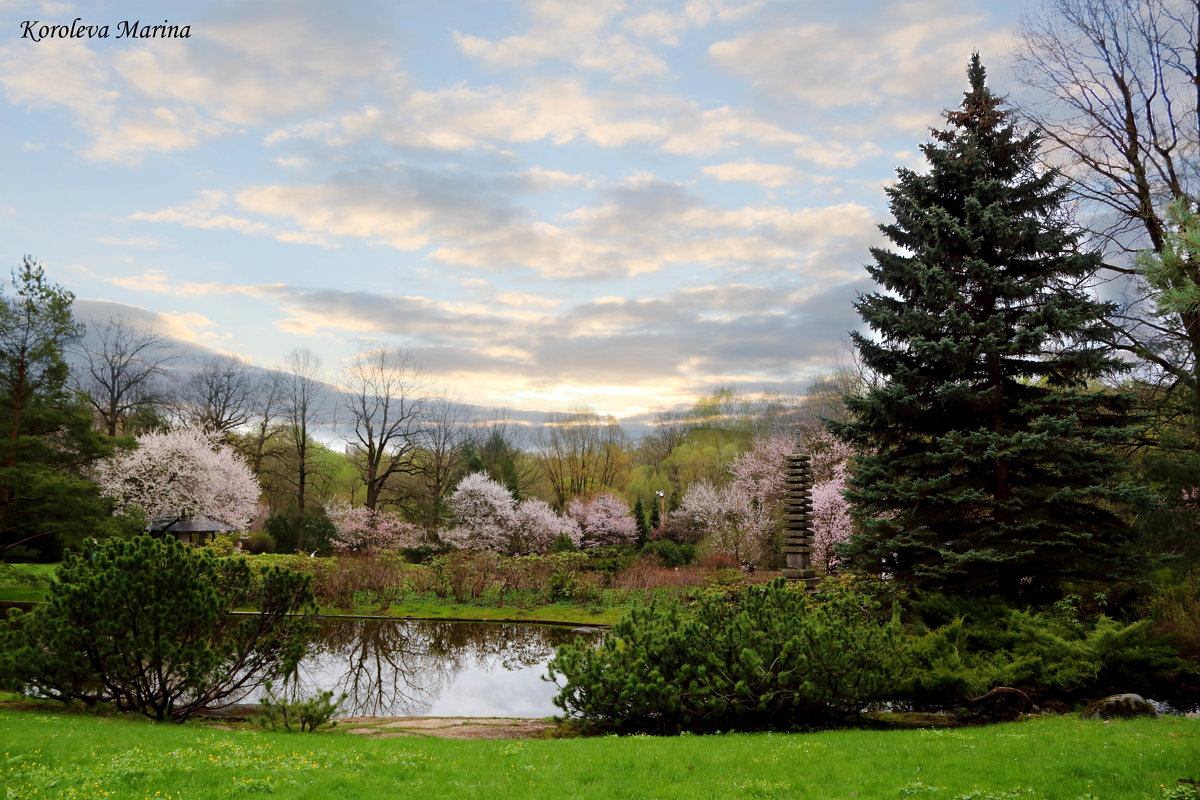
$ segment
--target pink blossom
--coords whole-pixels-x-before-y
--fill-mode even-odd
[[[580,531],[580,547],[633,544],[637,542],[637,524],[631,514],[628,504],[617,495],[606,492],[589,499],[574,498],[568,503],[567,515],[578,523]]]
[[[325,513],[336,528],[331,540],[335,549],[342,552],[353,551],[369,553],[379,550],[394,550],[416,544],[418,539],[417,527],[404,521],[398,513],[378,511],[364,507],[351,507],[345,502],[334,502],[325,506]]]
[[[510,491],[502,485],[490,479],[485,472],[475,472],[461,479],[448,502],[456,521],[456,527],[442,535],[443,540],[457,547],[505,552],[510,549],[515,520],[515,501]]]
[[[206,517],[225,524],[232,530],[244,530],[256,513],[260,487],[244,459],[231,448],[220,443],[219,436],[193,427],[186,427],[164,433],[148,433],[137,437],[137,447],[98,462],[89,473],[104,495],[114,500],[114,511],[120,513],[131,508],[140,508],[149,519]]]
[[[718,487],[702,479],[691,486],[683,499],[680,510],[694,519],[707,533],[706,543],[713,552],[730,554],[738,560],[759,561],[768,553],[771,544],[769,515],[760,507],[756,509],[748,494],[735,484]]]
[[[822,565],[828,571],[833,569],[838,562],[835,550],[837,544],[849,541],[852,531],[849,503],[845,499],[843,495],[846,488],[846,472],[844,464],[831,480],[814,484],[812,491],[813,517],[813,562]]]
[[[758,561],[771,554],[776,536],[780,530],[786,492],[787,457],[795,451],[794,438],[788,434],[755,439],[750,449],[737,456],[729,465],[730,483],[720,488],[704,481],[692,484],[680,508],[706,531],[710,549],[732,555],[740,560]],[[828,568],[836,564],[833,545],[850,537],[849,507],[843,496],[851,449],[819,425],[801,430],[801,451],[810,455],[813,480],[813,537],[816,558]]]
[[[559,536],[565,534],[577,548],[582,544],[582,535],[579,524],[572,518],[559,515],[544,501],[534,497],[523,501],[515,507],[513,533],[519,539],[521,549],[545,553]]]

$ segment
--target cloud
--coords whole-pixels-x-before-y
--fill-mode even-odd
[[[462,84],[431,91],[415,91],[394,96],[389,106],[372,105],[335,118],[300,123],[273,131],[263,141],[274,146],[291,140],[314,141],[341,150],[366,141],[384,142],[397,148],[440,151],[488,150],[503,145],[547,142],[557,147],[587,144],[610,150],[645,147],[673,155],[694,157],[761,147],[785,150],[798,159],[829,169],[850,168],[878,155],[881,148],[867,141],[844,142],[831,133],[826,140],[792,130],[765,119],[752,109],[723,106],[709,108],[680,95],[620,91],[591,91],[576,78],[533,78],[522,88],[472,87]]]
[[[92,329],[104,326],[111,319],[120,319],[137,329],[163,336],[188,344],[208,346],[204,344],[227,338],[210,318],[200,313],[189,311],[158,312],[139,307],[105,300],[89,298],[78,298],[72,306],[73,315]],[[198,352],[185,348],[184,352]]]
[[[607,73],[619,79],[667,73],[666,62],[643,45],[633,41],[614,29],[613,22],[626,5],[620,0],[592,0],[584,4],[571,0],[534,0],[529,3],[530,31],[526,33],[494,40],[455,31],[455,41],[463,53],[492,67],[508,69],[532,67],[549,60],[567,62],[580,69]]]
[[[201,13],[189,21],[191,38],[157,40],[143,47],[131,42],[118,47],[90,46],[86,40],[47,39],[37,44],[37,57],[32,59],[21,41],[0,49],[0,84],[11,102],[37,109],[63,107],[90,142],[83,153],[91,159],[136,165],[146,154],[187,150],[213,138],[239,131],[246,126],[312,112],[362,96],[366,88],[378,83],[390,87],[401,81],[397,61],[365,5],[350,14],[320,2],[283,3],[261,0],[228,6],[222,14]]]
[[[659,8],[622,20],[622,27],[632,35],[643,38],[651,38],[668,45],[677,45],[681,33],[706,26],[714,21],[732,22],[763,6],[760,2],[734,4],[711,0],[689,0],[680,7]]]
[[[792,98],[822,109],[845,107],[887,109],[902,102],[934,96],[951,96],[961,86],[963,69],[973,49],[999,57],[1009,51],[1012,36],[1005,30],[988,30],[986,14],[948,0],[923,0],[916,2],[886,5],[882,11],[873,5],[861,14],[832,24],[800,20],[805,10],[798,6],[790,10],[796,20],[773,18],[771,27],[746,32],[709,46],[709,56],[721,67],[748,80],[775,98]]]
[[[740,182],[751,183],[770,188],[778,188],[788,186],[797,186],[817,182],[828,183],[833,179],[827,176],[816,176],[787,165],[764,163],[752,160],[741,161],[707,166],[701,168],[702,172],[720,182]]]
[[[322,184],[306,186],[280,184],[250,187],[237,193],[236,204],[245,211],[262,216],[281,218],[295,224],[312,237],[358,237],[408,251],[424,247],[435,238],[459,238],[506,226],[520,215],[507,198],[507,191],[516,187],[502,179],[495,184],[449,170],[437,171],[400,164],[392,164],[344,173]]]
[[[155,248],[159,247],[170,246],[169,244],[161,240],[151,237],[134,237],[122,238],[110,236],[105,236],[99,240],[103,243],[114,247],[135,248]]]
[[[308,335],[325,331],[360,332],[395,339],[420,355],[428,373],[438,380],[530,387],[611,385],[649,389],[698,384],[801,381],[814,365],[839,349],[844,335],[856,323],[850,302],[859,285],[852,281],[811,293],[800,286],[739,284],[678,289],[656,298],[639,299],[608,297],[567,305],[552,312],[517,316],[517,311],[497,306],[465,308],[418,297],[390,297],[330,289],[275,286],[270,295],[292,313],[278,324]]]

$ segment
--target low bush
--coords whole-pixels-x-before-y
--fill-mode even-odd
[[[828,582],[819,595],[811,596],[779,579],[764,586],[748,587],[734,597],[724,593],[701,593],[688,614],[675,602],[636,608],[611,631],[600,647],[562,646],[548,665],[551,679],[561,675],[566,682],[554,701],[569,716],[603,728],[657,732],[784,729],[830,725],[856,714],[888,694],[894,682],[907,672],[904,639],[897,614],[883,614],[877,604],[839,582]]]
[[[1181,667],[1179,657],[1152,628],[1148,620],[1124,624],[1101,614],[1087,619],[1077,614],[1073,602],[1062,602],[1049,609],[1013,609],[996,600],[966,600],[939,596],[924,596],[912,605],[916,615],[911,654],[917,668],[903,685],[898,685],[895,697],[916,707],[949,708],[997,686],[1017,687],[1034,696],[1068,700],[1120,691],[1155,692],[1157,673]]]
[[[692,562],[695,558],[695,547],[690,544],[679,544],[670,540],[663,539],[649,542],[642,549],[642,554],[653,558],[664,567],[682,567]]]
[[[273,731],[283,729],[288,731],[313,732],[327,725],[331,727],[337,723],[331,721],[341,704],[348,696],[344,691],[337,700],[333,700],[333,690],[327,690],[310,699],[290,701],[274,695],[272,685],[269,681],[265,683],[266,696],[259,700],[261,714],[259,721],[263,727]]]
[[[276,545],[275,541],[271,535],[265,532],[252,532],[243,538],[243,544],[245,549],[248,553],[256,555],[275,552]]]

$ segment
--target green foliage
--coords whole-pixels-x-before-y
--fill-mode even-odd
[[[268,533],[261,531],[256,532],[252,532],[245,537],[244,542],[244,546],[247,552],[254,555],[275,552],[276,544],[272,536]]]
[[[588,569],[609,574],[615,573],[628,568],[637,558],[638,554],[637,549],[629,545],[605,545],[589,548],[585,551]]]
[[[348,696],[344,691],[337,700],[333,700],[333,690],[322,691],[314,697],[304,700],[290,701],[273,694],[271,681],[264,684],[266,695],[258,701],[262,716],[258,719],[264,728],[275,731],[281,729],[291,732],[294,728],[301,732],[314,732],[322,727],[337,725],[331,719]]]
[[[566,533],[560,533],[552,543],[548,549],[548,553],[563,553],[578,552],[579,548],[574,543]]]
[[[1200,786],[1197,781],[1185,779],[1181,779],[1171,786],[1162,786],[1161,800],[1200,800]]]
[[[1144,611],[1158,633],[1169,638],[1181,655],[1192,663],[1195,669],[1200,670],[1200,567],[1194,567],[1188,571],[1178,575],[1168,571],[1159,576],[1153,589],[1144,602]]]
[[[233,537],[226,533],[220,533],[205,542],[203,546],[209,548],[217,558],[231,557],[236,553],[237,549]]]
[[[921,707],[954,707],[997,686],[1019,687],[1032,694],[1068,698],[1118,691],[1146,692],[1161,689],[1152,678],[1158,670],[1181,667],[1177,653],[1153,631],[1148,620],[1124,624],[1102,614],[1083,619],[1072,599],[1061,600],[1053,610],[1010,609],[995,599],[968,600],[941,595],[924,597],[913,606],[927,629],[913,636],[911,654],[915,668],[906,681],[897,684],[895,697]]]
[[[639,495],[633,507],[632,513],[637,526],[638,536],[637,542],[638,546],[645,545],[649,538],[650,529],[647,513],[641,496]]]
[[[14,613],[0,628],[0,681],[30,694],[68,702],[103,703],[158,719],[182,720],[201,709],[234,703],[262,681],[295,669],[312,629],[313,602],[309,576],[276,567],[254,572],[243,558],[216,559],[209,548],[187,548],[172,539],[159,540],[143,535],[129,541],[109,539],[65,558],[46,601],[27,613]],[[229,612],[242,607],[257,607],[259,613],[234,616]]]
[[[899,620],[880,611],[879,605],[837,581],[828,582],[819,596],[811,597],[780,579],[762,587],[749,587],[733,597],[722,593],[703,593],[688,614],[676,603],[639,607],[614,627],[599,648],[563,646],[548,665],[551,679],[561,674],[566,682],[554,702],[569,715],[598,726],[627,731],[673,732],[807,727],[830,724],[861,711],[867,704],[885,695],[888,683],[906,672]]]
[[[690,544],[679,544],[670,540],[662,539],[649,542],[642,548],[642,554],[654,557],[664,567],[678,567],[687,565],[695,559],[695,547]]]
[[[332,537],[336,531],[334,525],[323,512],[311,512],[299,514],[292,510],[285,512],[277,512],[270,515],[266,522],[266,532],[274,539],[277,553],[296,552],[300,541],[304,542],[306,551],[322,555],[332,554]]]
[[[93,484],[81,476],[81,468],[110,452],[110,444],[93,428],[89,406],[68,389],[64,350],[81,336],[83,328],[71,318],[72,293],[47,281],[42,266],[27,256],[11,276],[13,293],[0,296],[0,551],[0,556],[19,548],[23,557],[49,561],[58,560],[64,546],[75,546],[91,535],[108,535],[108,507]]]
[[[1148,501],[1149,494],[1123,481],[1124,466],[1114,448],[1130,440],[1131,396],[1090,388],[1094,382],[1127,367],[1102,344],[1109,305],[1097,302],[1076,287],[1100,265],[1100,255],[1079,251],[1080,233],[1061,223],[1066,190],[1055,173],[1038,169],[1038,136],[1018,132],[1009,113],[985,84],[985,70],[976,54],[968,70],[970,87],[959,110],[947,112],[948,127],[922,148],[930,168],[925,174],[903,169],[887,192],[895,221],[881,228],[897,249],[872,249],[875,263],[867,269],[881,289],[858,300],[855,307],[875,335],[851,334],[863,363],[882,378],[880,386],[846,400],[852,419],[829,427],[858,450],[848,493],[860,528],[842,554],[856,568],[877,574],[886,572],[903,585],[979,596],[997,594],[1012,598],[1054,594],[1063,580],[1109,576],[1118,567],[1130,529],[1121,512]]]

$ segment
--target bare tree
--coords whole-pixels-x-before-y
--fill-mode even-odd
[[[119,318],[111,318],[83,341],[79,348],[87,360],[85,374],[76,379],[77,388],[86,395],[109,436],[116,436],[124,421],[133,414],[163,402],[164,390],[156,384],[166,365],[173,357],[162,355],[167,342],[165,337],[136,327]]]
[[[311,483],[315,450],[311,437],[318,425],[326,419],[328,408],[326,391],[320,382],[321,364],[319,357],[309,349],[303,348],[291,352],[285,362],[283,380],[283,394],[281,406],[283,424],[280,436],[288,452],[291,467],[280,476],[296,490],[297,510],[302,514],[306,511],[307,499],[306,493]],[[300,528],[298,547],[303,550],[303,529]]]
[[[353,458],[366,487],[365,507],[375,510],[389,479],[393,474],[414,472],[411,457],[418,445],[421,430],[424,399],[421,394],[421,370],[410,355],[399,348],[360,350],[346,371],[347,390],[345,402],[353,421],[353,437],[350,441],[354,451]]]
[[[427,530],[434,531],[439,527],[445,512],[446,496],[462,476],[464,465],[464,446],[467,441],[471,416],[469,409],[455,398],[435,397],[425,402],[424,421],[418,439],[419,446],[413,457],[413,467],[424,491],[426,505],[423,511],[423,523]]]
[[[491,479],[506,486],[518,501],[527,498],[532,487],[538,482],[540,470],[539,461],[526,451],[525,444],[527,438],[526,429],[511,422],[503,410],[498,410],[486,419],[472,425],[465,446],[467,460],[466,467],[468,471],[485,471]]]
[[[1148,249],[1161,254],[1169,227],[1167,205],[1181,198],[1195,207],[1200,181],[1200,0],[1046,0],[1040,15],[1023,19],[1017,54],[1021,75],[1036,97],[1021,109],[1036,122],[1048,141],[1047,157],[1065,173],[1074,193],[1094,215],[1089,228],[1106,242],[1110,257]],[[1194,395],[1195,412],[1200,415],[1200,308],[1181,309],[1172,319],[1148,315],[1143,297],[1134,299],[1112,331],[1115,345],[1138,355]],[[1116,274],[1135,275],[1133,261],[1108,259],[1107,268]],[[1190,280],[1200,279],[1200,264],[1192,264]],[[1139,293],[1149,296],[1148,286],[1138,281]]]
[[[540,467],[555,493],[557,504],[561,509],[573,497],[590,495],[601,489],[611,487],[627,463],[627,437],[616,418],[611,415],[604,417],[589,409],[574,409],[567,412],[551,412],[537,435]]]
[[[254,415],[255,381],[248,365],[236,358],[225,355],[214,355],[205,359],[184,384],[181,397],[182,417],[207,431],[227,435],[248,424]]]

